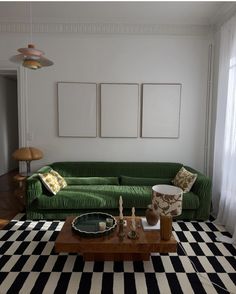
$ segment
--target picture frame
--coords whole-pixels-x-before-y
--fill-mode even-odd
[[[139,85],[134,83],[123,83],[102,83],[101,86],[101,137],[106,138],[138,138],[138,130],[139,108]]]
[[[146,138],[179,138],[180,132],[180,121],[181,99],[181,91],[182,85],[179,83],[154,83],[152,84],[146,83],[142,85],[142,103],[141,126],[141,137]]]
[[[96,83],[62,82],[58,82],[58,132],[60,137],[97,137],[97,87]]]

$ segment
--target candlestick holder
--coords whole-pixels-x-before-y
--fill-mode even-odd
[[[131,239],[136,239],[138,238],[138,234],[136,228],[136,223],[135,219],[136,218],[132,219],[132,222],[130,228],[131,229],[128,233],[128,237]]]
[[[118,235],[121,240],[123,240],[124,236],[125,238],[124,225],[124,219],[119,219],[119,230]]]
[[[132,230],[132,228],[130,232],[128,232],[128,237],[131,239],[137,239],[138,238],[138,234],[137,234],[136,230]]]

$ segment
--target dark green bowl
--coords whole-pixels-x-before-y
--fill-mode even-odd
[[[111,215],[106,213],[98,212],[94,212],[90,213],[82,214],[81,215],[75,218],[72,222],[72,228],[75,232],[84,237],[99,237],[110,234],[112,232],[113,232],[117,225],[117,222],[115,218]],[[106,227],[106,229],[102,231],[99,230],[99,222],[105,222],[106,224],[106,218],[112,218],[113,220],[113,225],[110,227]]]

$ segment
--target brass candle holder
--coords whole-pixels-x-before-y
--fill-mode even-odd
[[[136,230],[134,230],[130,229],[132,230],[128,233],[128,237],[131,239],[137,239],[138,238],[138,234],[137,234]]]
[[[138,235],[136,231],[136,222],[135,218],[136,220],[135,213],[135,209],[133,206],[132,210],[131,225],[131,231],[128,233],[128,237],[131,239],[137,239],[138,237]]]
[[[125,238],[124,225],[124,219],[122,218],[123,219],[119,219],[119,228],[118,235],[121,240],[123,240],[124,236]]]
[[[118,235],[120,239],[120,240],[124,240],[123,239],[125,235],[124,230],[124,226],[123,211],[123,201],[122,196],[120,196],[119,201],[119,211],[120,215],[119,220],[119,230]]]

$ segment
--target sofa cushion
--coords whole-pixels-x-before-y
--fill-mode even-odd
[[[52,169],[51,169],[49,173],[53,175],[55,178],[56,176],[56,178],[61,189],[67,186],[67,182],[65,180],[59,173]]]
[[[130,216],[131,214],[131,208],[134,207],[138,209],[147,207],[147,205],[151,203],[152,193],[151,186],[134,186],[100,185],[71,185],[73,186],[68,186],[58,192],[56,196],[48,197],[45,195],[38,196],[33,202],[33,207],[37,207],[37,209],[43,209],[47,210],[58,209],[92,209],[95,211],[99,211],[99,209],[117,209],[117,216],[119,213],[119,197],[122,196],[123,200],[123,209],[130,209]],[[190,210],[199,208],[199,199],[197,195],[191,192],[183,195],[183,209],[188,209]]]
[[[43,174],[39,173],[38,175],[41,180],[43,184],[49,192],[50,192],[55,195],[59,192],[61,188],[56,177],[52,174],[49,172],[50,173],[45,173]]]
[[[183,167],[182,167],[176,175],[174,179],[173,180],[173,184],[178,187],[182,189],[184,193],[185,192],[189,192],[191,189],[193,185],[197,178],[197,174],[192,173],[187,170]]]
[[[176,174],[183,165],[179,163],[161,162],[56,162],[50,165],[53,169],[57,171],[64,177],[119,177],[120,175],[124,175],[134,177],[164,178],[174,178]]]
[[[94,209],[94,211],[98,211],[101,209],[117,208],[117,216],[119,213],[119,198],[122,194],[124,208],[130,208],[134,207],[139,208],[147,207],[151,200],[151,187],[145,186],[128,186],[106,185],[70,185],[59,191],[57,195],[52,197],[47,197],[46,195],[42,195],[36,198],[34,205],[39,209]]]
[[[171,184],[171,179],[169,178],[165,179],[161,178],[147,178],[135,177],[123,176],[123,174],[120,178],[120,181],[121,185],[132,186],[130,185],[137,186],[151,186],[159,184]]]
[[[67,177],[65,178],[68,185],[119,185],[119,181],[118,177]]]

